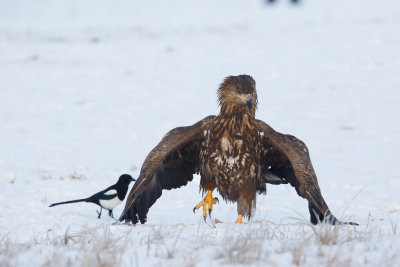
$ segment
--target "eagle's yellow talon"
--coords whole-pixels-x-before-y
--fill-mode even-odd
[[[238,217],[237,221],[236,219],[236,224],[242,224],[242,214],[239,214]]]
[[[213,198],[212,195],[212,191],[210,190],[208,190],[208,192],[204,199],[194,207],[193,211],[194,213],[196,209],[197,210],[201,207],[203,207],[203,216],[204,220],[206,220],[207,214],[207,209],[210,217],[211,217],[212,208],[213,204],[219,203],[219,202],[218,198]]]

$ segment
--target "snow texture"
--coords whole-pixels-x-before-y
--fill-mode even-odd
[[[396,0],[305,0],[294,6],[284,0],[271,5],[262,0],[222,0],[218,1],[158,0],[141,1],[69,0],[2,1],[0,8],[0,266],[119,266],[214,266],[221,265],[292,266],[400,266],[400,167],[400,31],[400,2]],[[216,89],[226,75],[251,74],[257,82],[259,106],[256,117],[265,121],[280,132],[293,134],[303,140],[308,146],[323,195],[333,213],[339,218],[359,222],[359,227],[309,226],[307,204],[289,185],[269,186],[267,195],[258,195],[256,215],[245,225],[236,225],[236,204],[222,202],[214,207],[214,216],[223,222],[214,229],[202,221],[201,212],[193,215],[192,207],[203,198],[199,192],[199,176],[185,187],[164,193],[150,210],[147,224],[133,227],[124,225],[112,226],[114,220],[105,213],[99,221],[94,204],[80,203],[49,208],[50,203],[90,196],[116,182],[120,174],[129,173],[137,177],[144,158],[168,130],[178,126],[191,125],[209,114],[217,114]],[[124,202],[114,210],[115,217],[120,215]]]

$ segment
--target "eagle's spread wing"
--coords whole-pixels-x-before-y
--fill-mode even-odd
[[[289,135],[285,135],[277,132],[264,122],[257,120],[256,126],[260,139],[260,161],[261,177],[265,182],[274,184],[289,183],[295,188],[299,196],[308,200],[308,205],[310,213],[310,219],[311,223],[316,224],[320,221],[326,221],[333,224],[341,223],[331,213],[321,193],[318,183],[316,175],[314,171],[306,145],[300,140],[293,136]]]
[[[118,220],[130,221],[135,224],[139,219],[141,223],[146,222],[147,214],[149,209],[161,195],[163,189],[169,190],[174,188],[178,188],[186,184],[193,179],[193,174],[198,172],[200,163],[199,159],[200,153],[200,144],[203,140],[205,130],[209,130],[213,123],[215,116],[209,116],[191,126],[175,128],[166,134],[161,141],[149,154],[143,163],[139,177],[129,193],[124,211]]]

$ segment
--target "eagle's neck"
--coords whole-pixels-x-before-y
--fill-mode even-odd
[[[214,135],[221,137],[227,137],[234,138],[246,135],[250,137],[254,131],[255,121],[254,110],[247,109],[247,106],[236,106],[232,105],[230,106],[222,106],[220,113],[217,117],[215,123]]]

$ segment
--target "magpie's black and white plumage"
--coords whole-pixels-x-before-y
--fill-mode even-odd
[[[126,195],[130,182],[135,181],[131,176],[127,174],[123,174],[118,179],[117,183],[87,198],[68,201],[50,204],[49,208],[57,205],[74,203],[79,202],[90,202],[99,205],[101,208],[100,212],[98,212],[98,218],[100,218],[103,208],[109,211],[109,216],[113,218],[113,211],[112,213],[113,208],[123,201]]]

